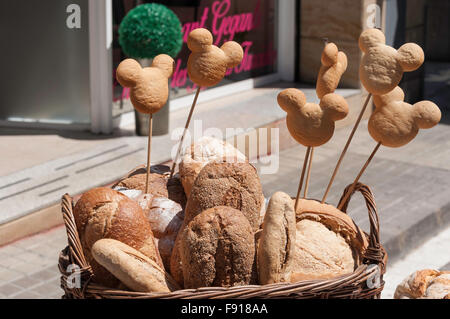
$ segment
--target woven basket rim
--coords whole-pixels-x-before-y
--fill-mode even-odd
[[[206,298],[210,299],[237,298],[293,298],[297,299],[316,298],[378,298],[384,286],[383,275],[386,269],[387,255],[379,239],[379,223],[377,210],[372,192],[368,186],[358,183],[343,205],[342,210],[345,214],[352,195],[357,191],[361,192],[365,200],[368,211],[370,226],[370,234],[364,233],[368,240],[368,246],[364,255],[362,264],[351,273],[330,279],[322,280],[310,280],[293,283],[276,283],[265,285],[251,285],[227,287],[205,287],[193,289],[183,289],[167,293],[147,293],[113,289],[92,282],[92,270],[84,255],[74,219],[72,198],[67,194],[63,195],[61,208],[68,238],[68,245],[61,251],[58,264],[61,275],[61,287],[65,292],[64,298],[108,298],[139,299],[143,298],[150,299],[156,298],[175,299],[190,298],[188,299]],[[80,287],[71,288],[68,279],[75,274],[80,275]],[[380,280],[372,289],[367,286],[367,282],[377,275]],[[345,188],[340,203],[350,189],[351,184]],[[68,265],[76,265],[72,267],[68,270]]]

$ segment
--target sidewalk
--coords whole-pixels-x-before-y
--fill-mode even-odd
[[[405,147],[396,149],[381,148],[361,180],[372,188],[380,215],[381,240],[389,255],[388,269],[422,244],[448,227],[450,219],[450,152],[450,125],[440,124],[433,129],[421,131],[416,139]],[[61,295],[57,265],[59,251],[64,248],[67,243],[64,227],[58,227],[47,232],[18,241],[0,248],[0,298],[55,298]],[[357,132],[326,202],[336,204],[345,186],[353,180],[375,144],[367,132],[367,121],[363,121]],[[309,195],[310,198],[321,198],[342,147],[352,127],[337,129],[332,141],[328,144],[315,150]],[[296,192],[305,148],[298,146],[280,152],[280,166],[277,175],[261,175],[265,196],[270,197],[275,191],[282,190],[294,196]],[[363,229],[368,230],[367,210],[360,196],[355,195],[348,209],[349,213]],[[443,241],[440,246],[433,246],[438,250],[429,255],[429,260],[422,260],[419,266],[434,265],[433,256],[438,256],[440,260],[448,251],[448,242]],[[450,256],[442,263],[441,267],[450,262]],[[394,278],[398,280],[404,274],[397,274]],[[394,282],[387,283],[392,291]]]

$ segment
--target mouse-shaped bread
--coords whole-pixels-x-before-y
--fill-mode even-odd
[[[397,50],[385,44],[385,36],[382,31],[375,29],[367,29],[362,32],[359,38],[359,46],[363,53],[359,69],[359,75],[361,82],[367,91],[375,95],[380,95],[388,93],[398,85],[402,77],[404,72],[414,71],[420,67],[424,61],[424,53],[421,47],[414,43],[407,43],[403,45]]]
[[[187,41],[187,45],[192,52],[189,56],[187,65],[187,69],[189,77],[193,82],[199,86],[203,86],[207,87],[216,85],[224,78],[227,68],[232,68],[238,65],[243,60],[243,49],[237,42],[233,41],[226,42],[219,48],[213,44],[213,35],[206,29],[202,28],[198,28],[189,33]]]
[[[340,79],[342,75],[345,71],[347,67],[347,58],[344,52],[338,50],[337,46],[333,43],[326,44],[322,53],[321,60],[321,68],[320,68],[316,84],[316,92],[319,99],[322,99],[324,95],[331,93],[335,91],[339,83]]]
[[[400,87],[396,87],[391,92],[380,96],[374,95],[373,99],[376,108],[369,119],[368,128],[370,134],[374,140],[385,146],[392,147],[400,147],[410,142],[418,133],[419,129],[426,129],[434,126],[441,120],[441,112],[438,106],[430,101],[421,101],[414,104],[414,105],[404,102],[404,92]]]
[[[296,141],[304,146],[313,147],[319,146],[327,142],[333,136],[335,125],[335,121],[343,119],[348,113],[348,105],[346,101],[342,96],[333,93],[327,94],[321,99],[320,104],[308,103],[304,94],[302,91],[294,88],[290,88],[284,90],[278,94],[277,100],[281,108],[287,112],[286,122],[289,132]]]
[[[126,59],[119,64],[116,73],[116,77],[119,83],[124,87],[130,88],[130,99],[135,109],[141,113],[152,114],[157,112],[166,104],[169,92],[168,83],[168,79],[172,76],[174,64],[174,60],[169,56],[165,54],[160,54],[154,58],[151,67],[142,68],[136,60],[132,59]]]

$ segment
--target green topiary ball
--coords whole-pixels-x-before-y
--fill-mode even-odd
[[[180,21],[173,11],[163,5],[154,3],[140,5],[129,11],[122,21],[118,30],[119,36],[119,42],[125,54],[130,57],[135,58],[153,58],[159,54],[166,54],[174,58],[178,54],[182,46],[182,30]]]

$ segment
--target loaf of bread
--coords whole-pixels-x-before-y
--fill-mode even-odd
[[[108,188],[102,187],[92,189],[82,195],[74,207],[73,212],[78,232],[85,255],[94,272],[94,280],[99,283],[109,287],[114,287],[119,282],[107,271],[102,267],[92,258],[91,251],[92,245],[98,240],[105,238],[115,239],[124,243],[139,251],[154,261],[161,267],[163,267],[161,258],[155,244],[153,234],[149,222],[145,216],[143,211],[136,201],[130,199],[119,192]]]
[[[168,292],[178,290],[179,287],[169,274],[151,259],[141,253],[133,248],[116,240],[110,239],[100,239],[93,244],[91,252],[94,258],[97,262],[105,268],[131,290],[139,292]]]
[[[192,219],[203,211],[216,206],[228,206],[236,209],[242,212],[249,222],[252,227],[252,232],[256,232],[259,228],[260,221],[260,217],[263,213],[265,206],[265,202],[260,181],[255,168],[247,162],[243,163],[212,162],[205,165],[195,180],[186,206],[184,223],[181,227],[173,248],[170,264],[170,273],[179,284],[183,286],[183,267],[179,250],[180,249],[179,236],[181,232]]]
[[[249,284],[251,277],[255,251],[253,231],[248,221],[240,211],[226,206],[217,206],[204,211],[191,220],[182,232],[181,237],[181,258],[183,266],[184,288],[193,288],[213,286],[226,287]]]
[[[145,200],[145,198],[150,198],[150,194],[144,194],[137,198],[138,202],[144,210],[144,212],[150,223],[154,237],[156,238],[156,243],[164,265],[168,270],[170,266],[170,256],[171,256],[175,240],[179,230],[183,223],[184,217],[184,212],[181,205],[165,197],[151,197],[151,199]]]
[[[323,279],[331,278],[350,273],[361,263],[363,254],[367,246],[367,241],[362,231],[356,227],[354,223],[350,217],[333,206],[313,200],[300,199],[298,205],[296,215],[296,247],[291,278],[291,282],[304,280]]]
[[[264,206],[264,198],[261,183],[255,167],[248,163],[219,163],[214,162],[206,164],[197,177],[193,186],[186,206],[185,215],[187,224],[197,215],[209,208],[217,206],[228,206],[241,211],[250,223],[254,232],[259,229],[259,223],[260,213]]]
[[[208,136],[204,136],[185,149],[184,154],[182,155],[179,167],[180,176],[183,187],[187,197],[189,197],[191,189],[198,174],[207,163],[214,162],[220,162],[224,161],[233,162],[244,162],[248,159],[243,154],[229,143]]]
[[[290,196],[282,192],[276,192],[271,198],[265,216],[262,231],[259,242],[257,258],[258,262],[259,284],[267,284],[285,281],[289,281],[290,278],[296,245],[296,220],[293,202]]]
[[[423,269],[415,272],[411,274],[398,285],[394,294],[394,299],[450,299],[450,271],[441,271],[430,269]]]
[[[169,177],[170,169],[167,165],[155,165],[151,167],[151,172],[149,175],[149,194],[159,197],[166,197],[178,203],[184,208],[186,204],[186,196],[179,177],[176,173],[172,178]],[[113,188],[120,191],[130,197],[136,197],[142,193],[145,192],[146,178],[146,168],[144,165],[140,165],[131,171],[122,179],[113,185]],[[139,190],[141,193],[137,193]]]

